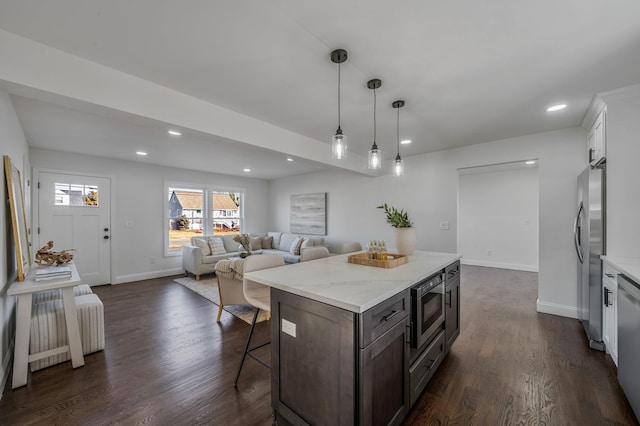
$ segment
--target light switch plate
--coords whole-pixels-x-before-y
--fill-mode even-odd
[[[441,221],[440,224],[440,230],[449,230],[449,222],[447,221]]]
[[[291,336],[295,338],[296,336],[296,324],[289,321],[283,318],[282,321],[281,325],[282,329],[282,332]]]

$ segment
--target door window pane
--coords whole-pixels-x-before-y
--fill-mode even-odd
[[[55,183],[54,205],[59,206],[72,206],[76,207],[89,206],[98,206],[98,186],[94,185],[73,184],[65,183]]]

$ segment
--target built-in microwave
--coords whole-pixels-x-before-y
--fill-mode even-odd
[[[444,278],[441,272],[424,280],[410,289],[411,301],[411,317],[412,327],[411,346],[415,348],[419,348],[428,343],[435,337],[442,328],[445,320],[445,315]]]

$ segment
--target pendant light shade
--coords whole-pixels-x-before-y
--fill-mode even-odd
[[[331,52],[331,61],[338,64],[338,127],[332,138],[332,158],[340,160],[341,159],[346,158],[347,152],[347,138],[341,128],[340,92],[341,86],[341,79],[340,64],[344,63],[348,58],[347,51],[343,49],[337,49]]]
[[[368,169],[380,169],[382,164],[381,151],[378,147],[376,143],[376,89],[380,88],[382,83],[380,79],[373,79],[367,82],[367,87],[373,91],[374,97],[373,122],[374,125],[373,130],[373,142],[372,147],[368,154]]]
[[[405,102],[402,100],[397,100],[392,103],[392,107],[397,110],[397,154],[394,162],[393,171],[393,176],[399,177],[404,175],[404,166],[399,151],[400,147],[399,126],[399,117],[400,109],[404,106]]]

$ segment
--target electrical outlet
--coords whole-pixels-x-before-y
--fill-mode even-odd
[[[156,262],[156,258],[155,256],[151,256],[150,258],[150,262],[151,264],[155,264]]]
[[[487,250],[487,255],[490,256],[492,256],[492,250],[490,249]]]
[[[282,332],[291,336],[295,338],[296,336],[296,324],[289,321],[283,318],[282,321]]]

